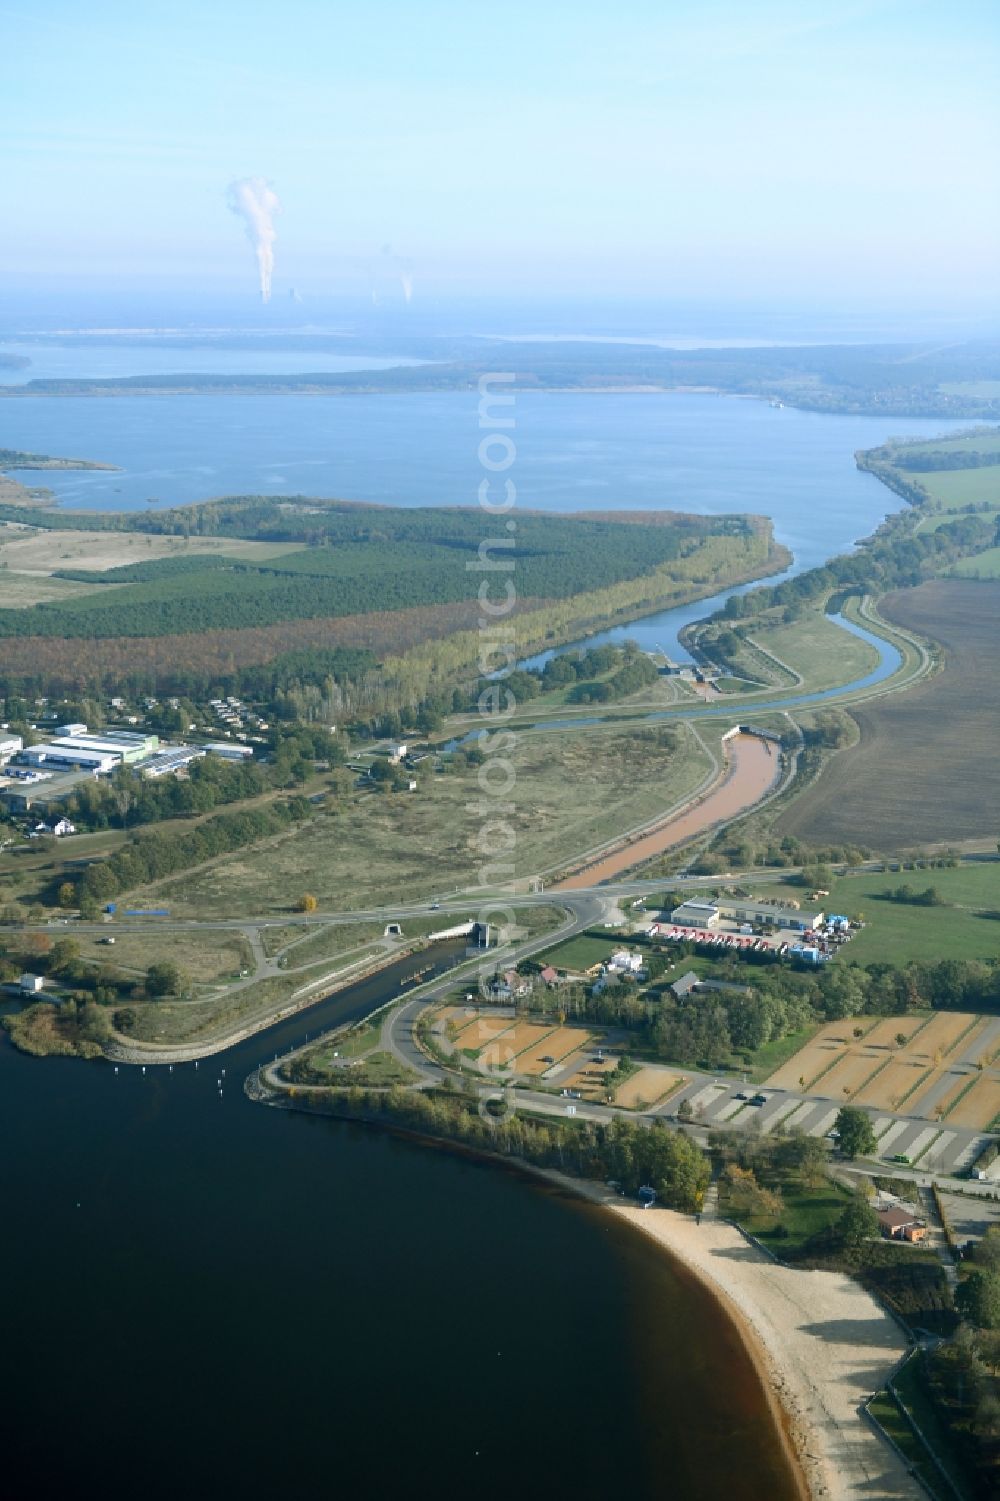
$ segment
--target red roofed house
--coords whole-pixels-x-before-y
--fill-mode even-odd
[[[904,1240],[914,1243],[923,1241],[927,1234],[926,1226],[910,1212],[898,1207],[878,1211],[877,1216],[882,1234],[886,1238],[897,1240]]]

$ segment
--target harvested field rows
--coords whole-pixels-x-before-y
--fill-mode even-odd
[[[916,1061],[895,1059],[891,1062],[859,1092],[854,1103],[892,1111],[896,1110],[902,1100],[918,1083],[925,1071],[925,1065]]]
[[[948,1125],[976,1129],[986,1129],[1000,1113],[1000,1081],[990,1078],[980,1077],[969,1092],[964,1096],[948,1117]]]
[[[927,1022],[927,1018],[922,1016],[912,1016],[908,1017],[889,1017],[879,1021],[865,1037],[864,1042],[867,1047],[896,1048],[896,1037],[902,1035],[909,1041],[920,1028]]]
[[[778,1088],[800,1088],[800,1078],[807,1085],[824,1069],[828,1067],[845,1048],[855,1045],[853,1031],[855,1027],[864,1028],[866,1035],[871,1026],[870,1018],[844,1020],[827,1024],[802,1048],[767,1080],[768,1085]]]
[[[443,1006],[435,1015],[435,1021],[440,1023],[447,1029],[451,1024],[456,1030],[456,1034],[471,1021],[473,1014],[470,1007],[466,1005]]]
[[[518,1071],[534,1075],[541,1074],[554,1065],[542,1062],[542,1057],[552,1057],[557,1064],[571,1053],[588,1044],[591,1035],[582,1029],[561,1027],[554,1030],[546,1026],[538,1041],[520,1054],[517,1061]]]
[[[935,1069],[920,1090],[912,1096],[907,1107],[909,1113],[940,1119],[944,1116],[969,1082],[968,1076],[961,1073],[953,1073],[947,1069]],[[942,1092],[942,1082],[950,1081]]]
[[[966,1033],[966,1046],[973,1039],[971,1024],[977,1021],[975,1014],[960,1012],[937,1012],[928,1024],[915,1039],[912,1048],[906,1049],[907,1055],[931,1063],[938,1063],[944,1061]],[[980,1020],[980,1027],[986,1023]]]
[[[643,1104],[651,1106],[670,1094],[675,1093],[687,1080],[672,1071],[651,1066],[642,1068],[615,1092],[615,1103],[626,1108],[636,1108]]]
[[[869,1079],[884,1061],[880,1055],[851,1050],[819,1081],[816,1087],[818,1093],[835,1098],[850,1099]]]
[[[562,1087],[579,1092],[584,1098],[604,1100],[608,1092],[604,1076],[610,1066],[593,1065],[587,1064],[579,1068],[572,1074],[561,1081]]]
[[[942,1093],[944,1077],[966,1056],[975,1057],[978,1037],[990,1051],[991,1019],[967,1012],[936,1012],[930,1017],[884,1018],[873,1024],[870,1019],[849,1018],[826,1026],[766,1082],[774,1088],[803,1089],[834,1100],[886,1110],[937,1116],[948,1111],[967,1084],[968,1074],[955,1074],[955,1083]],[[984,1090],[982,1108],[971,1108],[977,1120],[993,1098]],[[900,1047],[894,1039],[903,1033],[909,1039]],[[865,1029],[861,1039],[853,1036],[857,1028]],[[948,1123],[961,1124],[958,1114]]]
[[[496,1042],[513,1025],[510,1019],[481,1014],[477,1014],[461,1028],[456,1039],[457,1046],[462,1049],[479,1050],[487,1044]]]
[[[513,1024],[503,1035],[502,1040],[503,1056],[511,1061],[520,1054],[549,1035],[552,1029],[544,1024],[523,1021]]]
[[[1000,641],[995,624],[1000,615],[1000,583],[942,579],[888,595],[879,606],[885,618],[945,646],[945,670],[909,690],[869,701],[850,710],[861,730],[860,744],[837,754],[805,796],[794,800],[778,821],[778,832],[811,842],[863,843],[888,852],[928,842],[975,838],[983,834],[983,807],[1000,806],[1000,758],[996,754],[996,727],[1000,713]]]

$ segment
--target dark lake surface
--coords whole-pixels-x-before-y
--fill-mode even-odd
[[[389,979],[370,980],[223,1055],[169,1071],[25,1058],[0,1041],[0,1189],[4,1302],[3,1459],[10,1495],[264,1496],[333,1493],[349,1486],[363,1494],[606,1497],[623,1481],[678,1501],[786,1501],[795,1491],[753,1371],[733,1329],[704,1291],[635,1234],[588,1206],[504,1169],[385,1134],[254,1104],[241,1091],[248,1070],[332,1021],[363,1013],[389,993],[405,969],[394,968]]]

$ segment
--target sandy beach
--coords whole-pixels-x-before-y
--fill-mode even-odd
[[[795,1269],[776,1264],[727,1224],[707,1217],[698,1227],[690,1216],[659,1208],[647,1210],[626,1205],[598,1190],[592,1196],[640,1232],[657,1241],[719,1295],[737,1322],[781,1412],[812,1501],[885,1501],[923,1497],[925,1493],[887,1443],[877,1436],[858,1409],[863,1399],[880,1388],[907,1347],[905,1338],[893,1320],[860,1285],[842,1273]]]

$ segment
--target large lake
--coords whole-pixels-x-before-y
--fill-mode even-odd
[[[393,990],[386,981],[370,981],[224,1055],[166,1072],[27,1058],[0,1040],[0,1202],[3,1206],[3,1463],[9,1496],[147,1497],[399,1496],[605,1498],[618,1490],[624,1471],[643,1494],[685,1501],[793,1501],[793,1485],[757,1380],[733,1329],[706,1293],[639,1236],[592,1209],[502,1170],[355,1127],[251,1105],[240,1088],[247,1070],[320,1025],[368,1009]]]
[[[439,393],[340,397],[254,396],[0,399],[0,446],[118,464],[123,472],[22,473],[25,483],[45,483],[66,506],[119,509],[197,501],[227,493],[307,494],[403,505],[475,505],[479,483],[477,401],[473,394]],[[856,471],[853,453],[896,434],[931,435],[948,427],[943,422],[815,415],[756,401],[702,395],[535,393],[518,395],[514,414],[517,457],[513,471],[521,506],[554,509],[670,508],[711,513],[750,511],[773,517],[778,538],[792,549],[799,567],[813,566],[868,534],[897,502],[874,478]]]

